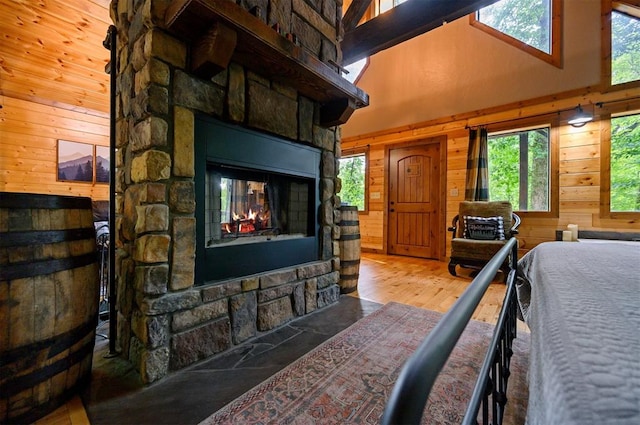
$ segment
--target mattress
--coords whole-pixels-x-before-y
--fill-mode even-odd
[[[529,405],[527,415],[527,424],[640,424],[640,244],[549,242],[538,245],[518,262],[517,281],[517,293],[522,317],[531,329],[531,347],[529,373]]]

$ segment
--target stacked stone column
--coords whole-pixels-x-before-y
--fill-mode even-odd
[[[168,0],[113,0],[110,13],[118,31],[118,50],[116,108],[117,144],[116,210],[118,349],[135,365],[144,383],[153,382],[178,369],[225,350],[254,336],[259,332],[272,329],[296,317],[337,301],[339,271],[339,210],[337,160],[340,154],[339,129],[318,126],[318,103],[299,95],[291,86],[271,81],[235,63],[210,80],[199,79],[188,72],[188,45],[162,27]],[[322,256],[316,263],[225,282],[194,286],[196,230],[194,119],[195,113],[203,113],[228,122],[276,135],[321,149],[321,209],[318,213]],[[275,20],[288,31],[295,31],[303,46],[323,60],[338,60],[337,40],[340,26],[341,0],[311,0],[257,1],[243,0],[239,3],[248,10],[259,5],[266,23]]]

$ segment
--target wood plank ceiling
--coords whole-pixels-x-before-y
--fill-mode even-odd
[[[108,27],[111,23],[109,16],[109,0],[58,0],[40,1],[18,0],[0,0],[0,32],[2,36],[2,45],[0,49],[0,95],[53,104],[62,104],[107,113],[109,109],[109,77],[104,71],[109,59],[109,51],[102,46]],[[410,0],[385,13],[356,26],[373,0],[354,0],[345,13],[345,35],[342,41],[344,64],[369,56],[437,27],[443,23],[463,16],[497,0]]]
[[[102,44],[111,21],[109,15],[109,0],[56,0],[40,1],[18,0],[0,0],[0,32],[2,39],[0,47],[0,95],[41,103],[89,110],[107,114],[109,110],[109,77],[105,72],[105,67],[109,60],[109,52]]]

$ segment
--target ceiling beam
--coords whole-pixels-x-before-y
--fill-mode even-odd
[[[469,14],[481,8],[496,2],[497,0],[410,0],[346,32],[341,44],[343,55],[343,65],[347,65],[393,46],[438,27],[444,23],[449,22]]]
[[[614,0],[612,3],[612,8],[617,11],[624,13],[631,17],[640,18],[640,0],[622,0],[618,1]]]
[[[346,12],[343,18],[343,27],[345,32],[354,29],[362,18],[369,7],[371,3],[371,0],[353,0]]]

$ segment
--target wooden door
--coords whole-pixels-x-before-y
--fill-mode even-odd
[[[389,166],[388,231],[388,244],[387,248],[389,253],[426,258],[440,259],[440,237],[441,233],[440,214],[440,166],[441,162],[440,153],[440,143],[436,142],[422,145],[392,149],[388,152],[390,160]]]

